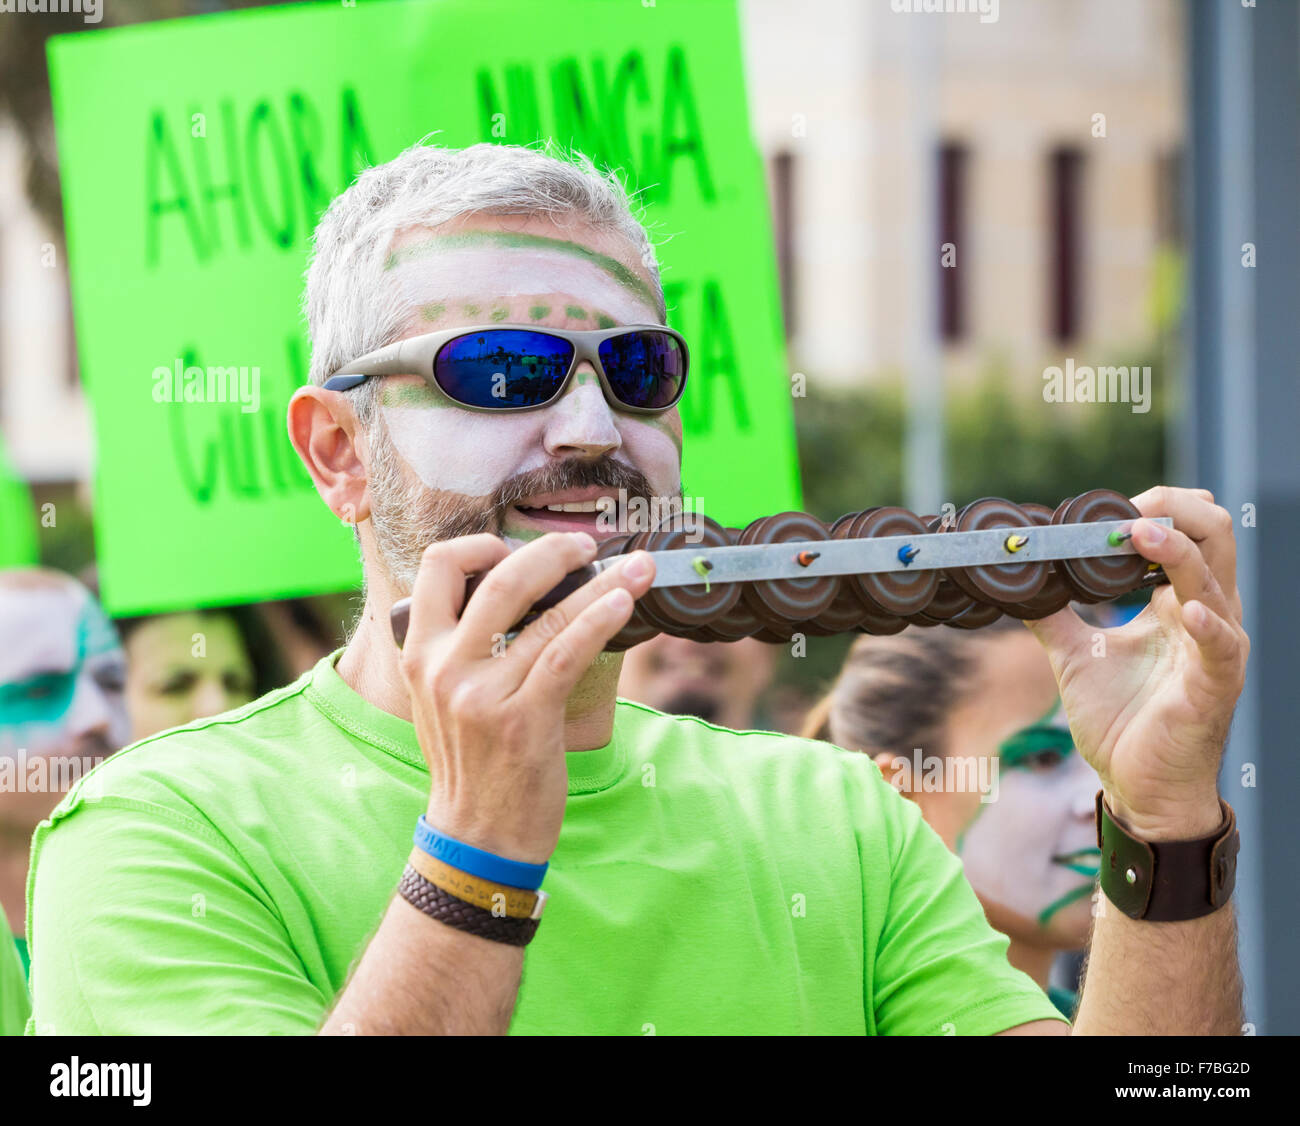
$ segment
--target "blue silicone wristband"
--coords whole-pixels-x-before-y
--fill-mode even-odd
[[[548,867],[547,863],[535,864],[511,860],[460,842],[441,833],[430,826],[422,813],[418,819],[414,837],[414,844],[429,855],[470,875],[523,890],[536,891],[542,883]]]

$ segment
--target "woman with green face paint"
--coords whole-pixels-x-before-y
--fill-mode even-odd
[[[139,740],[163,730],[234,709],[291,679],[281,664],[275,643],[255,606],[232,606],[116,620],[128,661],[126,695],[132,723],[132,739]]]
[[[892,637],[863,637],[854,644],[833,690],[809,719],[808,735],[872,755],[885,778],[918,804],[928,823],[959,857],[991,923],[1009,937],[1009,961],[1033,977],[1068,1016],[1074,997],[1049,987],[1050,968],[1057,952],[1081,949],[1087,941],[1098,859],[1093,817],[1098,776],[1075,751],[1048,659],[1038,642],[1017,622],[1007,619],[981,631],[912,628]]]

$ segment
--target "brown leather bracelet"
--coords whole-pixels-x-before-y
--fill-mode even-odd
[[[1148,842],[1136,838],[1112,817],[1099,789],[1096,798],[1098,846],[1101,851],[1100,884],[1107,898],[1129,918],[1165,922],[1190,920],[1210,914],[1226,904],[1233,891],[1240,840],[1232,807],[1220,798],[1224,821],[1212,834],[1199,840]]]
[[[515,946],[526,946],[535,935],[540,920],[533,918],[516,918],[505,915],[497,915],[459,899],[428,881],[408,864],[399,883],[398,892],[409,903],[427,915],[457,929],[491,940]]]

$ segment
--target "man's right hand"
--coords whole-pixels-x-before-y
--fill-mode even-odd
[[[434,828],[464,843],[526,863],[546,863],[558,842],[567,794],[564,725],[567,698],[593,661],[631,616],[635,599],[648,590],[654,574],[653,562],[645,551],[626,557],[543,614],[507,644],[504,636],[530,606],[568,573],[590,563],[596,556],[595,540],[584,534],[550,533],[511,553],[501,539],[486,533],[433,544],[424,553],[411,601],[410,624],[398,662],[408,689],[416,734],[432,777],[427,819]],[[491,569],[467,605],[463,603],[467,576]]]

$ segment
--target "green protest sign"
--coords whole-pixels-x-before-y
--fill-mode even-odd
[[[735,0],[664,0],[651,7],[619,0],[417,0],[265,9],[84,33],[51,40],[50,57],[79,351],[97,432],[96,528],[105,601],[115,613],[134,613],[347,588],[359,579],[353,540],[320,503],[285,434],[285,404],[307,374],[308,350],[298,308],[310,234],[323,208],[364,166],[385,161],[423,137],[448,146],[554,138],[620,170],[644,196],[652,234],[660,244],[670,321],[693,346],[693,382],[681,406],[686,438],[684,487],[710,515],[732,525],[800,503],[789,385],[785,369],[772,247],[759,158],[749,129]]]
[[[25,481],[14,472],[7,458],[2,441],[0,444],[0,569],[37,565],[39,558],[35,514],[30,493]]]

